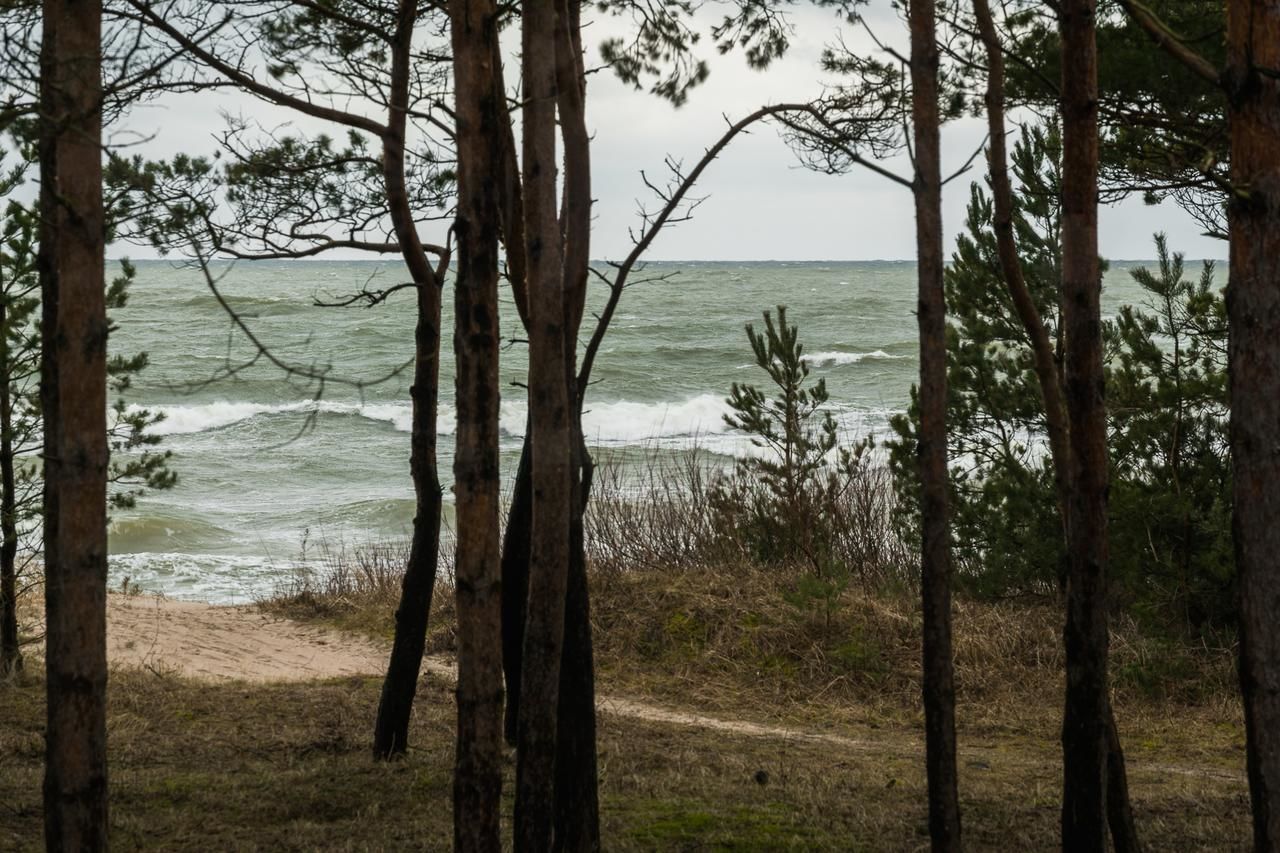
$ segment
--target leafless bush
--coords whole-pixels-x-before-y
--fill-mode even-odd
[[[753,540],[771,535],[767,525],[761,526],[760,514],[770,504],[758,485],[727,462],[696,446],[677,452],[645,447],[638,462],[635,450],[602,452],[598,455],[587,521],[588,546],[593,567],[607,571],[688,568],[720,565],[761,565],[774,562],[764,558]],[[832,471],[832,478],[810,523],[825,532],[828,553],[854,578],[865,583],[906,580],[911,576],[911,554],[893,528],[892,515],[896,500],[889,470],[868,458]]]
[[[628,463],[628,457],[637,451],[604,451],[597,454],[587,518],[587,545],[593,568],[609,571],[652,568],[677,569],[714,562],[720,548],[707,498],[708,477],[715,474],[707,455],[696,446],[685,451],[665,452],[653,446],[643,449],[641,461]]]
[[[394,610],[409,554],[409,542],[405,540],[391,540],[350,545],[343,540],[332,540],[323,537],[314,543],[304,540],[301,565],[281,580],[265,604],[275,608],[290,610],[310,610],[331,613],[384,602]]]

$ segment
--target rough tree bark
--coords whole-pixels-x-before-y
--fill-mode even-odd
[[[1280,627],[1276,621],[1280,608],[1280,531],[1275,522],[1280,506],[1280,286],[1280,77],[1280,6],[1273,0],[1232,0],[1228,2],[1227,65],[1221,77],[1229,99],[1232,196],[1229,203],[1230,261],[1228,297],[1231,433],[1234,485],[1234,535],[1240,597],[1240,677],[1247,732],[1247,763],[1252,802],[1255,850],[1280,851]]]
[[[493,44],[498,43],[497,10],[493,0],[460,0],[451,10],[458,164],[458,207],[455,227],[459,246],[455,296],[456,393],[458,422],[454,465],[458,539],[455,571],[458,629],[457,733],[454,793],[454,849],[461,851],[501,851],[502,717],[501,579],[499,555],[499,378],[498,271],[499,207],[492,175],[499,164],[496,144],[499,116],[495,98]]]
[[[985,101],[988,121],[988,157],[993,207],[993,223],[1001,272],[1017,315],[1031,343],[1034,365],[1044,407],[1059,511],[1065,535],[1072,488],[1068,479],[1071,468],[1067,416],[1062,385],[1052,342],[1026,282],[1015,240],[1013,192],[1008,170],[1004,92],[1004,64],[1001,44],[987,0],[973,0],[975,16],[986,53],[988,73]],[[1107,809],[1115,853],[1131,853],[1140,849],[1129,799],[1124,756],[1113,714],[1108,710],[1108,756]]]
[[[571,424],[569,391],[565,370],[565,310],[560,229],[556,191],[556,107],[559,94],[556,75],[556,5],[554,0],[531,0],[522,5],[523,121],[523,204],[530,325],[529,399],[531,428],[532,527],[518,725],[517,784],[515,811],[515,842],[517,850],[550,850],[553,838],[553,803],[560,677],[570,545],[571,487]]]
[[[1106,804],[1108,711],[1107,678],[1108,629],[1105,596],[1105,569],[1108,555],[1107,526],[1108,478],[1100,306],[1101,284],[1097,250],[1098,114],[1095,0],[1067,0],[1061,5],[1063,162],[1062,169],[1063,322],[1065,333],[1065,389],[1071,457],[1068,476],[1072,485],[1068,514],[1068,572],[1065,640],[1067,680],[1063,728],[1064,781],[1062,828],[1064,850],[1105,851],[1107,819]]]
[[[0,341],[0,492],[0,594],[0,677],[22,670],[22,662],[16,613],[17,597],[17,571],[16,560],[18,545],[13,445],[11,388],[9,382],[11,359],[7,338]],[[7,297],[0,297],[0,330],[4,330],[7,320]]]
[[[934,851],[953,851],[961,848],[961,822],[958,802],[951,616],[951,567],[947,510],[945,309],[943,283],[944,262],[941,205],[940,123],[935,8],[934,0],[912,0],[909,7],[913,134],[915,142],[915,172],[912,188],[915,198],[918,265],[918,315],[921,366],[919,395],[921,416],[919,435],[922,529],[923,682],[922,687],[925,715],[930,837]]]
[[[106,370],[108,326],[105,308],[104,221],[101,180],[101,0],[44,0],[40,96],[40,244],[38,262],[43,307],[42,402],[44,425],[44,476],[47,717],[44,804],[46,848],[51,851],[105,850],[108,842],[106,738],[106,497],[108,452],[106,430]]]
[[[402,755],[407,748],[408,727],[425,647],[425,639],[438,563],[442,497],[436,457],[441,306],[441,283],[427,256],[416,229],[405,182],[405,141],[411,67],[411,48],[417,13],[417,0],[402,0],[393,42],[390,104],[387,126],[382,131],[384,180],[393,227],[409,272],[416,285],[418,318],[415,333],[415,366],[411,393],[412,405],[410,470],[416,497],[416,509],[410,551],[395,619],[395,635],[375,722],[373,752],[376,759]]]

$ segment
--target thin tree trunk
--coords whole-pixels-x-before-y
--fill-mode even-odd
[[[517,743],[525,620],[528,598],[528,578],[532,521],[532,423],[527,419],[502,545],[501,563],[503,591],[502,602],[503,620],[502,625],[503,665],[507,691],[504,730],[507,743],[513,747]]]
[[[570,544],[572,446],[569,390],[565,372],[566,333],[559,223],[556,206],[556,8],[554,0],[530,0],[522,5],[523,117],[523,202],[530,319],[529,405],[532,430],[532,535],[518,724],[517,787],[515,809],[515,849],[536,852],[550,849],[553,841],[552,798],[554,787],[560,676]]]
[[[1276,448],[1280,426],[1280,82],[1274,74],[1280,67],[1280,7],[1272,0],[1232,0],[1228,2],[1227,65],[1222,77],[1230,100],[1230,179],[1235,191],[1229,203],[1230,261],[1228,297],[1231,428],[1234,487],[1234,536],[1240,598],[1240,677],[1247,733],[1247,763],[1253,811],[1254,845],[1257,851],[1280,851],[1280,625],[1276,622],[1280,607],[1280,526],[1280,452]]]
[[[1108,715],[1107,674],[1108,633],[1105,600],[1105,569],[1108,555],[1107,528],[1108,471],[1100,309],[1101,282],[1097,251],[1098,104],[1094,0],[1065,0],[1061,12],[1063,160],[1062,177],[1062,223],[1066,393],[1071,451],[1071,499],[1068,511],[1068,579],[1065,639],[1067,680],[1063,729],[1064,779],[1062,827],[1064,850],[1105,851],[1107,819],[1106,804]]]
[[[532,434],[531,421],[527,418],[502,545],[503,621],[503,664],[507,690],[506,713],[504,731],[508,744],[516,746],[522,652],[527,601],[532,516],[531,447]],[[500,108],[501,182],[501,211],[507,262],[507,275],[522,326],[527,335],[532,326],[529,316],[523,216],[523,191],[511,120],[503,87],[499,84],[497,94]]]
[[[913,185],[915,198],[919,286],[918,309],[921,366],[919,447],[922,524],[923,696],[925,715],[930,837],[934,851],[953,851],[961,848],[961,823],[958,803],[951,614],[951,567],[947,510],[945,309],[943,283],[943,238],[941,213],[940,126],[935,9],[933,0],[912,0],[909,6],[913,127],[915,144],[915,175]]]
[[[563,257],[565,353],[564,369],[571,407],[571,463],[570,552],[559,704],[555,789],[554,844],[559,851],[595,851],[600,849],[593,653],[585,545],[585,509],[589,496],[591,461],[582,428],[582,389],[577,387],[577,338],[585,306],[590,257],[591,204],[590,139],[585,117],[585,82],[580,31],[580,0],[561,0],[556,31],[556,64],[561,132],[564,143]]]
[[[516,146],[512,119],[507,100],[503,73],[495,74],[495,95],[499,118],[498,140],[501,162],[499,191],[502,232],[507,267],[506,272],[522,327],[527,331],[530,327],[523,213],[523,197],[522,178]],[[495,68],[502,70],[501,45],[496,43],[493,47]]]
[[[1034,365],[1044,406],[1059,514],[1062,521],[1065,541],[1072,492],[1068,477],[1071,469],[1067,415],[1052,342],[1027,285],[1017,249],[1013,224],[1014,216],[1013,194],[1007,163],[1003,52],[987,0],[974,0],[975,15],[987,57],[988,81],[986,96],[989,146],[988,156],[993,202],[993,224],[1002,274],[1021,323],[1031,343]],[[1108,758],[1107,808],[1114,848],[1117,853],[1132,853],[1140,849],[1129,799],[1124,756],[1113,714],[1108,710],[1107,720]]]
[[[11,370],[13,366],[7,336],[8,295],[0,288],[0,342],[0,491],[0,602],[0,677],[22,670],[22,662],[16,613],[17,599],[16,581],[17,575],[16,558],[18,546],[12,418]]]
[[[1020,321],[1030,340],[1034,367],[1043,399],[1059,510],[1064,519],[1070,490],[1067,480],[1069,453],[1067,415],[1052,342],[1025,279],[1015,239],[1013,194],[1007,163],[1006,126],[1004,108],[1004,66],[1002,49],[987,0],[974,0],[975,15],[986,51],[988,82],[985,98],[988,122],[988,159],[993,201],[993,228],[997,243],[997,252],[1003,278]]]
[[[105,308],[104,219],[101,179],[101,0],[44,0],[41,57],[40,128],[41,229],[38,261],[43,314],[42,401],[44,424],[44,472],[47,719],[44,794],[45,838],[48,851],[106,850],[108,839],[106,739],[106,490],[107,486],[106,371],[108,325]]]
[[[376,758],[390,758],[406,752],[408,729],[425,646],[425,639],[438,563],[442,499],[436,455],[441,307],[440,280],[429,262],[417,233],[405,183],[405,138],[413,29],[417,16],[417,0],[402,0],[393,41],[390,112],[387,129],[383,138],[383,168],[388,204],[395,233],[416,289],[418,318],[415,333],[415,368],[411,392],[412,405],[410,470],[415,492],[416,508],[411,546],[395,620],[395,633],[374,728],[373,753]]]
[[[499,205],[491,175],[499,162],[495,140],[499,121],[494,94],[494,45],[498,41],[497,12],[493,0],[460,0],[451,10],[458,159],[458,206],[456,224],[459,252],[455,297],[455,349],[457,365],[457,431],[454,467],[458,538],[455,578],[458,628],[457,732],[454,795],[455,851],[501,851],[502,717],[501,576],[499,546],[499,360],[498,275]]]

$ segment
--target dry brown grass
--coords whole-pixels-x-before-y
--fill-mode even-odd
[[[916,725],[920,717],[920,615],[915,592],[899,587],[849,586],[830,606],[801,594],[803,573],[781,569],[688,565],[681,568],[592,572],[592,612],[598,674],[602,690],[758,722],[804,725]],[[962,734],[978,738],[1005,734],[1057,741],[1063,691],[1062,614],[1054,601],[984,602],[958,598],[954,604],[958,721]],[[1110,663],[1118,717],[1134,753],[1172,744],[1222,766],[1239,767],[1243,730],[1231,645],[1188,645],[1144,633],[1132,620],[1114,619]],[[391,637],[399,589],[391,564],[367,559],[356,568],[341,568],[334,576],[313,575],[306,586],[260,605],[289,618],[320,621],[383,639]],[[454,604],[451,586],[442,578],[434,596],[427,651],[446,654],[454,651]]]
[[[920,621],[918,602],[909,591],[845,589],[830,614],[795,597],[798,575],[701,568],[682,572],[609,573],[595,576],[593,618],[602,682],[615,690],[768,720],[875,724],[888,722],[911,723],[919,719]],[[960,599],[954,604],[959,718],[962,731],[973,734],[1026,733],[1056,740],[1063,687],[1062,616],[1052,603],[986,603]],[[1132,622],[1121,620],[1114,627],[1111,663],[1119,716],[1174,735],[1188,715],[1230,734],[1231,744],[1243,734],[1231,648],[1187,647],[1142,634]]]
[[[112,832],[114,849],[168,851],[275,850],[448,850],[454,707],[449,686],[430,678],[421,689],[406,761],[378,764],[368,758],[367,742],[378,690],[377,680],[358,678],[292,685],[202,684],[150,673],[118,671],[110,682]],[[918,850],[926,847],[923,765],[915,729],[887,726],[850,728],[848,743],[750,737],[603,715],[599,735],[603,832],[608,850]],[[1059,783],[1052,741],[1002,736],[962,748],[962,804],[969,850],[1030,850],[1056,847]],[[1139,762],[1131,771],[1135,810],[1145,841],[1152,850],[1243,850],[1249,837],[1243,779]],[[40,850],[40,786],[44,720],[42,683],[30,678],[0,692],[0,849]]]

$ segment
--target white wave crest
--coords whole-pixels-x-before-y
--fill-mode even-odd
[[[728,408],[723,398],[713,394],[705,394],[681,401],[644,403],[633,401],[593,402],[588,400],[584,411],[583,426],[585,436],[591,444],[623,445],[657,440],[724,433],[729,429],[722,419]],[[527,403],[522,399],[502,401],[500,412],[500,429],[502,434],[511,437],[523,437],[527,422]],[[440,435],[453,435],[456,431],[453,410],[442,405],[439,429]]]
[[[904,356],[896,356],[881,350],[864,353],[828,351],[802,355],[802,360],[818,366],[839,366],[858,363],[864,360],[896,360],[904,358]]]
[[[391,423],[397,430],[409,431],[411,418],[411,406],[407,404],[364,404],[327,401],[322,400],[271,404],[240,401],[218,401],[204,404],[186,405],[157,405],[129,407],[134,411],[143,408],[165,417],[149,430],[155,435],[182,435],[212,431],[264,415],[284,413],[302,413],[315,411],[334,414],[354,414],[374,420]]]
[[[710,435],[724,433],[730,430],[723,417],[729,410],[722,395],[704,394],[678,402],[643,403],[628,401],[588,404],[584,412],[583,429],[588,440],[611,444],[633,443],[666,438]]]
[[[736,445],[745,438],[735,433],[723,419],[729,408],[723,396],[713,394],[704,394],[678,401],[642,402],[625,400],[587,403],[583,421],[584,432],[588,441],[598,445],[624,445],[657,442],[663,445],[700,443],[718,436],[726,440],[717,444]],[[164,414],[165,418],[152,429],[158,435],[184,435],[217,430],[261,416],[284,413],[303,413],[317,410],[322,414],[351,415],[389,424],[398,432],[409,432],[412,426],[412,406],[408,403],[352,403],[321,400],[272,404],[226,401],[195,405],[161,405],[145,407],[151,411]],[[522,398],[502,401],[500,412],[500,430],[507,437],[522,437],[526,428],[527,404]],[[456,413],[452,406],[441,404],[437,427],[441,437],[456,434]]]

